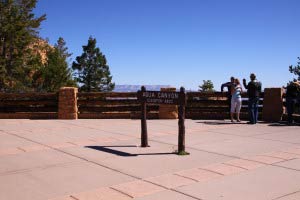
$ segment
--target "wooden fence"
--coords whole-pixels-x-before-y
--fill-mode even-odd
[[[195,119],[222,119],[229,118],[229,103],[227,98],[226,93],[217,92],[211,93],[191,92],[187,93],[188,99],[186,109],[186,118]],[[247,94],[243,92],[242,97],[242,107],[240,115],[241,119],[248,119],[248,101]],[[262,115],[263,101],[264,93],[261,93],[259,104],[259,119],[261,119]]]
[[[140,118],[141,108],[140,102],[137,99],[137,92],[119,93],[100,93],[94,92],[96,93],[78,93],[78,98],[77,102],[78,106],[79,118],[116,118],[135,119]],[[149,113],[148,117],[153,119],[154,118],[158,118],[158,112],[159,106],[155,105],[148,106]]]
[[[93,119],[91,118],[106,119],[136,119],[140,118],[141,112],[141,106],[137,99],[137,92],[118,93],[110,92],[108,93],[96,92],[94,93],[78,93],[77,97],[78,113],[78,118]],[[53,93],[41,94],[37,93],[19,94],[0,94],[0,118],[41,118],[39,119],[51,118],[56,119],[58,115],[58,93]],[[218,92],[212,93],[188,92],[187,95],[186,118],[195,119],[224,119],[229,117],[229,109],[226,94]],[[150,119],[159,119],[159,105],[153,105],[149,104],[147,107],[147,117]],[[243,96],[243,104],[241,112],[241,118],[247,118],[247,107],[248,101],[245,93]],[[264,94],[262,93],[260,102],[259,111],[260,119],[262,111]]]
[[[0,118],[17,118],[50,119],[57,118],[58,104],[58,93],[30,93],[18,94],[4,93],[0,93]]]

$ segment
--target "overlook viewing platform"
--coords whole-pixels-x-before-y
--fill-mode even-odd
[[[180,156],[176,154],[178,135],[177,120],[148,120],[149,148],[140,148],[140,120],[124,119],[95,119],[59,120],[1,119],[0,138],[0,199],[7,200],[109,200],[155,200],[159,199],[168,200],[218,200],[291,200],[300,199],[300,142],[299,125],[289,126],[279,123],[259,123],[255,125],[247,125],[244,120],[240,123],[232,123],[228,120],[186,120],[186,150],[191,154],[186,156]]]

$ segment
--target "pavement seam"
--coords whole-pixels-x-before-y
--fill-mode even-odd
[[[267,163],[262,161],[256,160],[252,160],[251,157],[249,158],[240,158],[243,160],[254,162],[265,165],[270,165],[282,162],[289,161],[281,158],[278,158],[282,160],[280,161],[279,161],[272,163]],[[269,157],[271,156],[259,155],[255,155],[258,156]]]
[[[275,165],[281,163],[283,163],[287,161],[295,160],[298,158],[294,158],[290,159],[285,159],[281,161],[276,162],[269,165],[273,165],[274,164]],[[275,158],[277,157],[272,157]],[[270,155],[269,157],[271,157]]]
[[[271,164],[271,166],[277,167],[289,170],[291,170],[295,171],[300,172],[300,169],[296,169],[283,166],[274,164]]]
[[[155,185],[159,187],[161,187],[167,190],[173,191],[178,193],[183,194],[197,200],[204,200],[202,199],[201,199],[197,197],[187,194],[184,193],[173,188],[169,188],[165,186],[157,184],[158,183],[154,183],[150,181],[143,179],[141,179],[142,181]],[[184,178],[187,178],[183,176],[181,176]],[[199,182],[199,181],[194,180],[194,181]],[[190,177],[189,179],[191,179]]]
[[[174,175],[184,178],[192,180],[196,182],[200,182],[197,180],[183,175],[175,174],[177,173],[176,171]]]
[[[135,198],[134,197],[122,191],[115,188],[112,187],[114,186],[108,188],[110,188],[111,189],[122,194],[127,196],[131,198]]]
[[[281,168],[295,171],[300,172],[300,169],[296,169],[283,166],[279,165],[275,165],[278,163],[285,162],[285,161],[280,161],[272,164],[268,164],[261,162],[253,160],[240,158],[242,160],[244,160],[254,162],[265,165],[266,166],[271,166]],[[252,170],[254,169],[248,169],[238,166],[232,165],[234,164],[222,163],[224,164],[232,166],[241,168],[249,171]],[[257,168],[263,167],[264,166],[261,166]],[[285,160],[287,161],[289,160]]]
[[[240,157],[236,156],[229,155],[216,152],[210,151],[205,150],[196,148],[194,147],[188,147],[186,148],[194,150],[196,151],[208,153],[218,155],[227,157],[231,158],[240,159]],[[165,144],[170,146],[174,146],[174,144],[171,144],[166,142],[158,141],[153,139],[149,139],[149,141],[158,142],[156,143]],[[177,146],[176,144],[175,146]]]
[[[300,192],[300,190],[294,192],[281,196],[274,199],[271,200],[279,200],[284,197],[287,197],[291,195],[296,194]]]
[[[15,174],[24,173],[30,172],[34,170],[42,170],[55,167],[66,166],[71,164],[75,164],[78,162],[65,162],[67,163],[62,163],[50,165],[38,167],[30,168],[26,169],[22,169],[13,171],[9,171],[1,173],[0,172],[0,176],[3,176]]]
[[[198,182],[198,180],[188,177],[182,175],[176,174],[176,172],[173,174],[172,175],[180,177],[191,180],[197,182]]]
[[[189,197],[197,200],[205,200],[191,195],[177,190],[171,189],[170,190],[178,193]]]
[[[71,142],[65,142],[75,146],[80,146],[76,144]]]
[[[291,154],[300,155],[300,154],[296,153],[292,153],[285,150],[286,151],[282,151],[282,152]]]
[[[20,151],[26,152],[26,150],[21,148],[22,147],[17,147],[17,149],[22,150]]]
[[[258,134],[250,136],[245,136],[237,134],[226,133],[222,133],[217,131],[211,130],[206,131],[208,132],[217,133],[219,134],[228,135],[240,137],[245,138],[249,138],[261,140],[272,141],[284,143],[298,145],[300,145],[300,143],[294,142],[290,142],[278,140],[272,139],[260,138],[256,136],[259,136],[269,134],[273,134],[275,133],[270,133]],[[217,128],[216,130],[218,130]]]
[[[278,156],[277,158],[277,156],[273,156],[272,154],[272,156],[263,154],[261,155],[264,156],[274,158],[283,159],[283,161],[279,161],[279,162],[283,162],[291,160],[298,159],[296,158],[286,159]],[[297,155],[299,154],[294,154]],[[285,151],[284,153],[286,153]],[[291,154],[291,153],[290,152],[290,154]],[[277,161],[277,163],[278,163],[278,162]]]
[[[222,163],[222,164],[235,167],[243,169],[249,171],[249,169],[239,166],[227,163]]]
[[[197,168],[199,169],[210,172],[218,174],[222,176],[224,176],[226,175],[215,171],[203,168]]]

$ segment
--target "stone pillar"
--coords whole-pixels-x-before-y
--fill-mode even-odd
[[[58,119],[78,119],[77,97],[78,90],[79,89],[72,87],[61,87],[59,93],[58,114]]]
[[[281,120],[283,113],[283,89],[281,88],[265,88],[264,93],[263,108],[262,117],[263,121],[270,122],[277,122]]]
[[[159,119],[178,119],[178,106],[176,105],[170,105],[162,104],[160,105],[159,106]],[[176,92],[176,88],[161,88],[161,91],[164,92]]]

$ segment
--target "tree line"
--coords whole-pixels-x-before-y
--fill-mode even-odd
[[[58,38],[57,42],[53,46],[39,36],[39,30],[42,22],[46,20],[46,14],[39,16],[35,16],[33,10],[36,6],[38,0],[0,0],[0,92],[53,92],[58,91],[60,87],[67,86],[79,87],[81,91],[110,91],[114,89],[114,85],[107,61],[105,56],[96,45],[96,38],[90,37],[86,45],[82,46],[82,55],[76,57],[76,61],[73,62],[71,68],[69,64],[71,53],[69,53],[66,43],[62,37]]]

